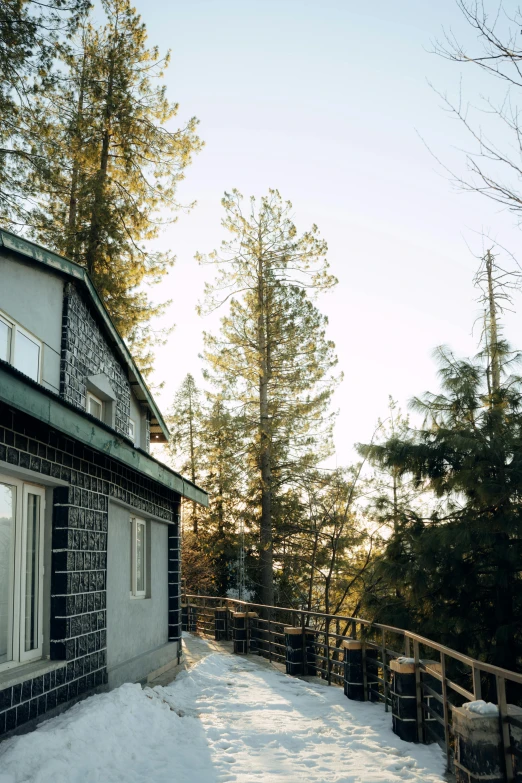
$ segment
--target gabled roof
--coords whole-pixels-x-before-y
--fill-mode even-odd
[[[150,430],[152,442],[166,442],[169,438],[169,430],[150,392],[123,339],[118,332],[112,321],[110,316],[95,288],[86,269],[71,261],[33,242],[20,237],[4,229],[0,229],[0,246],[31,259],[58,272],[62,275],[75,281],[83,290],[99,318],[104,329],[107,339],[123,364],[127,367],[129,380],[134,394],[137,398],[150,412]]]

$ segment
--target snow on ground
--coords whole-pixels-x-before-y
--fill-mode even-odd
[[[391,732],[391,714],[378,704],[349,702],[340,688],[301,681],[249,659],[213,652],[166,687],[143,688],[130,683],[111,692],[90,697],[55,719],[49,720],[32,733],[0,743],[0,783],[226,783],[295,783],[439,783],[444,780],[444,757],[438,746],[418,746],[402,742]]]

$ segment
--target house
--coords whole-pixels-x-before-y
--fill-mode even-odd
[[[207,506],[206,492],[150,456],[150,443],[164,443],[170,435],[153,398],[84,269],[54,253],[0,229],[0,736],[31,725],[87,694],[128,681],[138,681],[179,658],[181,651],[179,513],[182,497]]]

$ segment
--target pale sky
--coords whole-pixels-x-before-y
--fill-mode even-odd
[[[334,397],[339,412],[335,438],[339,466],[353,459],[353,442],[369,440],[378,418],[386,416],[388,395],[393,395],[404,409],[412,395],[438,388],[431,350],[444,342],[461,354],[474,353],[477,341],[470,331],[478,309],[472,279],[477,263],[466,243],[478,254],[483,247],[479,233],[484,229],[517,254],[521,237],[512,217],[482,197],[456,192],[423,145],[419,133],[442,160],[462,173],[465,159],[454,147],[469,146],[457,123],[441,110],[441,101],[427,82],[457,98],[461,73],[463,95],[473,101],[481,93],[499,98],[499,85],[486,80],[470,67],[462,68],[429,53],[444,24],[465,39],[470,34],[453,0],[356,3],[349,0],[139,0],[136,4],[148,27],[150,43],[172,49],[172,63],[166,75],[169,97],[180,103],[179,121],[196,114],[206,147],[188,170],[178,198],[185,204],[197,199],[197,206],[164,233],[157,247],[171,249],[177,256],[176,265],[154,296],[174,299],[165,323],[177,324],[166,347],[158,351],[156,381],[165,381],[165,389],[156,396],[164,413],[187,371],[200,380],[202,332],[217,329],[217,320],[202,319],[194,312],[210,269],[197,267],[194,252],[210,252],[224,237],[220,200],[225,190],[238,189],[245,195],[262,195],[272,186],[293,203],[296,226],[303,231],[315,222],[328,243],[331,270],[339,279],[338,288],[318,301],[329,318],[329,337],[335,341],[344,381]],[[518,342],[518,318],[510,316],[506,334]]]

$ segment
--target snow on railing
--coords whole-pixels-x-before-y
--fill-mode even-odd
[[[422,743],[437,742],[445,751],[448,770],[456,770],[458,778],[480,780],[485,770],[468,768],[473,762],[459,749],[486,735],[492,740],[476,754],[479,766],[484,766],[483,756],[497,753],[500,778],[510,783],[520,774],[522,754],[522,709],[508,703],[508,699],[520,703],[522,675],[472,658],[412,632],[356,617],[333,615],[299,609],[270,606],[235,599],[185,594],[182,604],[183,629],[213,636],[218,640],[233,640],[235,653],[254,652],[274,662],[285,663],[288,673],[315,674],[331,684],[342,686],[349,697],[383,703],[387,712],[392,709],[393,730],[405,739]],[[495,760],[490,758],[489,781]],[[486,703],[482,698],[484,694],[491,700]]]

